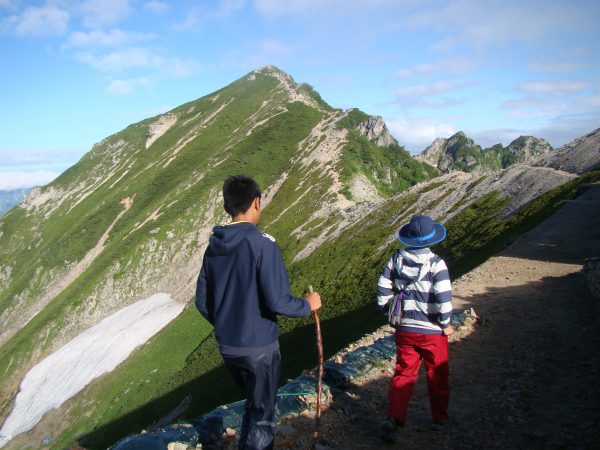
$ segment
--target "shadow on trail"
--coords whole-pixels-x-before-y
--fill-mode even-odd
[[[586,258],[600,256],[600,184],[581,186],[580,195],[573,199],[566,200],[563,207],[556,213],[544,222],[528,232],[507,249],[503,251],[502,255],[545,261],[573,264],[582,264]]]

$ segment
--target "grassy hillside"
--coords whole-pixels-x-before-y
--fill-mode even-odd
[[[100,142],[75,165],[30,199],[27,207],[12,209],[0,222],[0,316],[3,326],[0,344],[0,420],[7,416],[19,382],[30,367],[96,322],[131,303],[157,292],[169,292],[181,301],[190,302],[202,252],[212,226],[225,220],[218,194],[224,179],[231,174],[245,173],[254,176],[262,187],[279,186],[263,216],[264,229],[277,237],[288,262],[315,237],[341,221],[342,213],[337,204],[340,194],[332,189],[336,170],[347,167],[343,161],[332,164],[309,158],[311,151],[317,151],[330,125],[341,117],[309,85],[295,85],[289,76],[271,67],[250,74],[212,94],[183,105],[163,115],[136,123]],[[189,308],[118,368],[91,385],[55,413],[49,413],[40,426],[56,430],[52,446],[62,448],[80,436],[87,447],[100,448],[131,431],[136,431],[174,408],[189,395],[194,399],[187,414],[194,414],[239,395],[223,375],[218,354],[209,328],[193,307]],[[395,194],[427,176],[418,165],[407,162],[402,148],[379,148],[351,130],[348,145],[358,144],[365,150],[351,156],[353,173],[365,174],[386,197]],[[306,321],[281,325],[288,334],[281,341],[292,343]],[[308,361],[300,356],[289,376]],[[387,163],[393,170],[388,182],[382,171]],[[315,129],[324,134],[316,141],[310,137]],[[358,335],[340,336],[339,343]],[[358,303],[348,304],[349,315]],[[364,329],[358,319],[356,331]]]

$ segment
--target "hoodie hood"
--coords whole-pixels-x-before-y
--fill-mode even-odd
[[[402,266],[400,270],[400,277],[410,282],[421,280],[430,272],[432,252],[429,248],[421,248],[419,249],[403,249],[400,253],[402,260]]]
[[[247,221],[224,226],[215,226],[213,229],[213,234],[208,241],[212,252],[217,255],[226,255],[232,253],[240,244],[245,238],[247,234],[256,230],[256,225]]]

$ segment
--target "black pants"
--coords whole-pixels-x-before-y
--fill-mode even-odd
[[[239,445],[239,449],[248,450],[273,449],[275,430],[275,412],[277,388],[280,370],[280,352],[278,348],[273,352],[257,355],[237,357],[223,356],[224,361],[226,366],[246,395],[245,412],[243,419]]]

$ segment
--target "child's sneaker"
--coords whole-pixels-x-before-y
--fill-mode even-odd
[[[380,436],[381,440],[388,443],[395,443],[398,436],[399,428],[403,425],[398,423],[396,419],[388,416],[381,423],[379,428]]]

